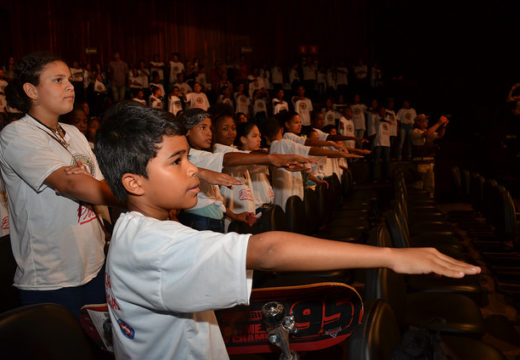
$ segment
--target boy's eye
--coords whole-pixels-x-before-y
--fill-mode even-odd
[[[180,157],[176,159],[171,163],[174,165],[178,165],[182,162],[182,158]]]

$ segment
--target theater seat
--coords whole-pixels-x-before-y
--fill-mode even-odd
[[[21,307],[0,314],[0,355],[5,359],[58,360],[90,360],[95,358],[87,338],[84,334],[79,322],[70,311],[59,305],[53,304],[40,304]]]
[[[354,332],[349,340],[348,347],[348,360],[372,360],[389,359],[394,349],[400,344],[401,338],[401,334],[395,314],[389,304],[382,300],[373,300],[365,303],[365,308],[363,322]],[[478,340],[472,338],[461,336],[453,336],[443,335],[440,340],[444,348],[457,359],[488,360],[502,360],[506,358],[497,350],[493,347]]]
[[[288,227],[289,231],[297,233],[304,234],[306,230],[305,212],[305,208],[303,203],[301,199],[297,196],[292,196],[287,199],[286,206],[286,211]]]
[[[12,253],[12,251],[9,234],[0,238],[0,312],[6,311],[19,306],[18,294],[18,290],[12,286],[13,280],[17,265]]]

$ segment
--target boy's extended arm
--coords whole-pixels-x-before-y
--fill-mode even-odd
[[[310,160],[304,157],[294,154],[269,154],[254,152],[256,153],[250,153],[229,152],[224,155],[223,166],[252,165],[256,164],[261,165],[272,165],[278,167],[285,167],[287,168],[302,167],[298,170],[303,170],[306,164],[310,163]]]
[[[309,155],[318,156],[324,156],[332,158],[363,158],[363,156],[348,153],[340,151],[331,150],[319,147],[311,147],[309,153]]]
[[[272,271],[320,271],[353,268],[371,268],[386,267],[398,273],[417,274],[423,274],[434,273],[445,276],[458,278],[480,272],[480,268],[451,258],[432,248],[406,248],[402,249],[377,247],[315,238],[294,233],[280,232],[266,232],[260,234],[252,235],[249,240],[246,262],[247,268],[252,269]]]

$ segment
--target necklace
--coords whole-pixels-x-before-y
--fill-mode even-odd
[[[50,133],[43,129],[42,130],[47,133],[55,140],[61,144],[65,149],[69,149],[67,148],[71,145],[63,138],[66,133],[59,123],[58,124],[56,129],[53,129],[43,123],[35,117],[27,113],[30,117],[50,131]]]

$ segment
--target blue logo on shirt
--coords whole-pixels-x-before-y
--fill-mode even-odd
[[[122,332],[124,336],[130,339],[134,339],[135,334],[135,330],[122,320],[119,320],[117,321]]]

